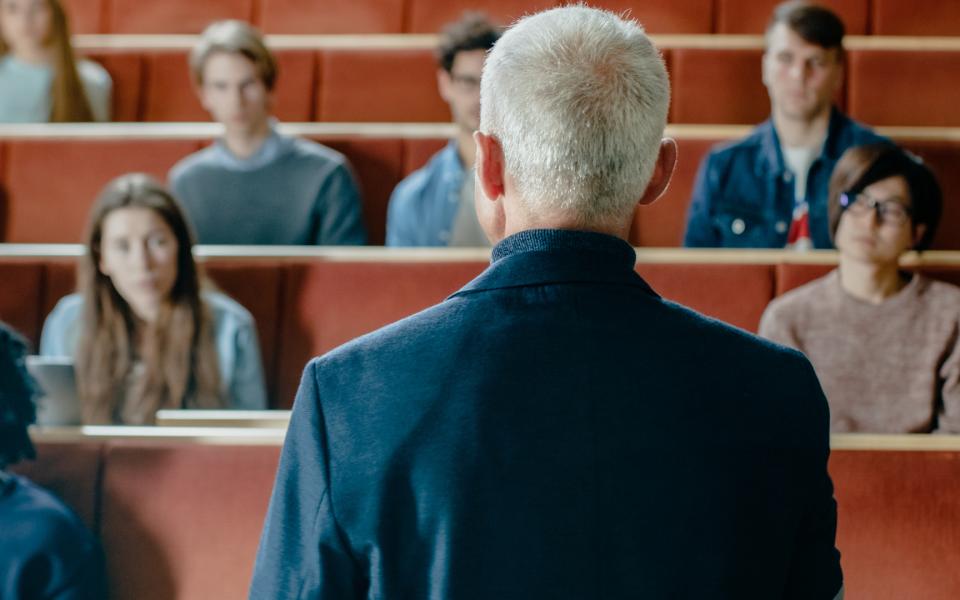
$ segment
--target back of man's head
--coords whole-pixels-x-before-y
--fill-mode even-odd
[[[34,458],[34,449],[27,434],[27,426],[35,421],[35,406],[33,401],[36,391],[31,379],[25,370],[24,359],[26,352],[26,342],[2,323],[0,323],[0,469],[26,458]]]
[[[777,24],[783,24],[806,42],[827,49],[834,49],[841,50],[845,29],[843,22],[834,12],[823,6],[804,0],[792,0],[778,5],[775,9],[766,30],[768,34]]]
[[[669,82],[661,56],[639,25],[608,12],[577,5],[546,11],[523,19],[509,29],[491,51],[484,68],[481,89],[481,130],[499,139],[505,158],[505,171],[514,181],[522,205],[530,215],[562,216],[586,227],[612,224],[630,217],[654,170],[665,125],[669,103]]]

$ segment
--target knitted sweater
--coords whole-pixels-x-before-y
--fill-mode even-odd
[[[957,339],[960,326],[960,288],[917,275],[898,293],[877,305],[855,299],[842,289],[838,270],[775,299],[766,309],[760,324],[760,335],[804,352],[812,362],[827,396],[831,411],[831,431],[838,432],[908,433],[939,431],[960,433],[960,346]]]

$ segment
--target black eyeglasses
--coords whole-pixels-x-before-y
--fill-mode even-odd
[[[900,225],[907,222],[912,216],[912,210],[903,203],[902,199],[896,198],[881,200],[873,198],[862,192],[855,194],[846,191],[839,196],[839,203],[843,210],[859,216],[864,215],[871,211],[875,211],[880,223]]]

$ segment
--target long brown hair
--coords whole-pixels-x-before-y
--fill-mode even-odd
[[[212,319],[200,296],[200,275],[192,255],[193,238],[183,214],[171,194],[159,183],[147,175],[136,173],[117,177],[105,187],[93,207],[87,229],[85,253],[80,263],[79,285],[83,298],[83,323],[78,344],[76,367],[84,423],[151,423],[159,408],[222,408],[217,357],[213,341]],[[177,240],[177,275],[168,300],[153,323],[140,323],[107,276],[100,271],[103,222],[110,212],[122,208],[145,208],[153,211],[169,226]],[[143,372],[134,372],[137,359],[143,364]]]
[[[94,120],[92,111],[77,70],[76,61],[70,41],[70,36],[67,16],[59,0],[45,0],[51,14],[50,32],[47,44],[52,52],[53,79],[51,86],[51,122],[90,122]],[[0,56],[7,54],[11,50],[0,36]]]

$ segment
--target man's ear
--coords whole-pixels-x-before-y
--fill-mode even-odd
[[[650,204],[659,198],[666,189],[672,176],[677,158],[677,147],[675,141],[670,138],[665,138],[661,140],[659,153],[656,160],[656,164],[650,180],[638,204],[645,205]]]
[[[494,137],[481,131],[477,131],[473,134],[476,147],[476,158],[475,163],[476,175],[482,192],[487,200],[495,201],[504,195],[505,162],[502,148],[498,140]]]
[[[449,103],[449,98],[450,94],[449,91],[452,83],[450,75],[445,69],[439,68],[436,72],[438,90],[439,94],[444,101]]]

